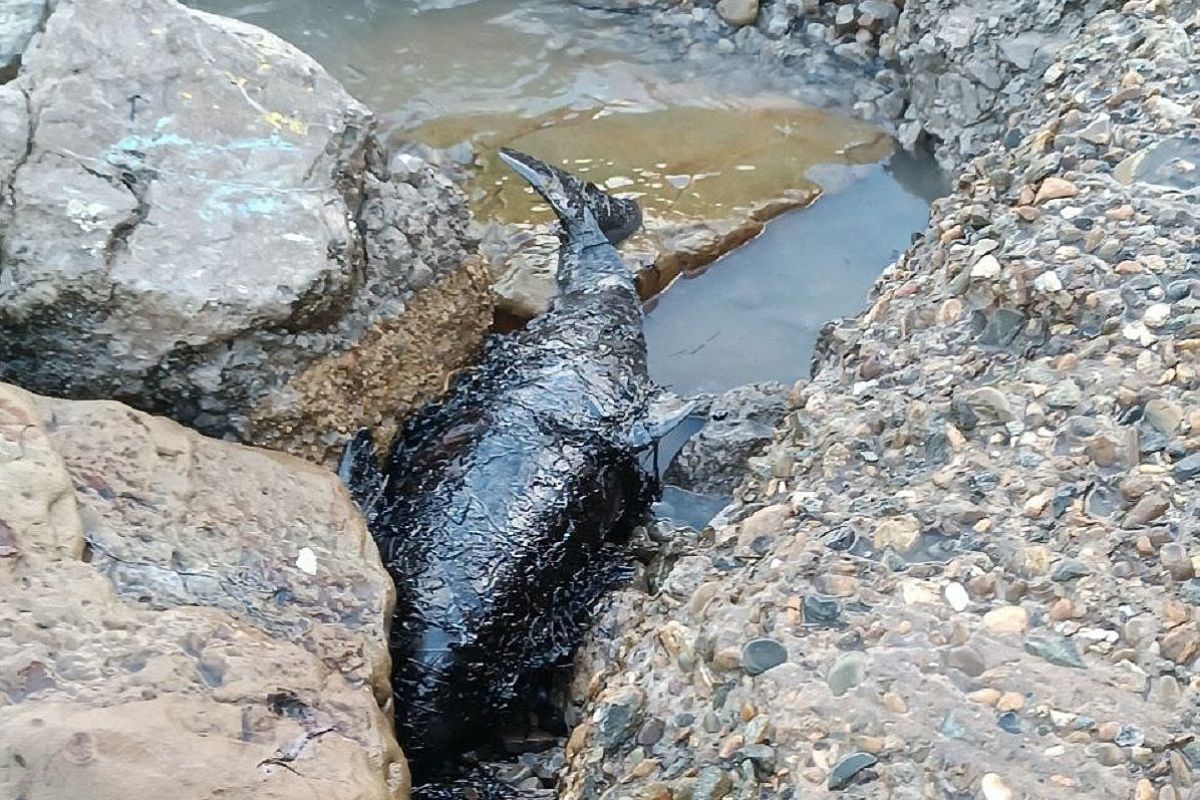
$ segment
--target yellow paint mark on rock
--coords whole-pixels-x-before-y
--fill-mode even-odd
[[[308,135],[309,125],[301,120],[288,116],[276,111],[272,111],[263,115],[263,119],[270,125],[277,130],[286,129],[298,135]]]

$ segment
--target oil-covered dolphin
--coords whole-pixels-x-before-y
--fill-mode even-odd
[[[538,673],[569,655],[582,637],[593,605],[624,573],[618,542],[646,513],[658,486],[640,455],[689,410],[688,405],[659,392],[647,376],[641,305],[633,279],[613,246],[639,227],[641,216],[635,201],[618,199],[528,155],[504,149],[500,158],[548,200],[560,219],[559,295],[551,309],[515,334],[490,339],[480,364],[458,376],[444,399],[423,409],[407,422],[384,470],[378,469],[368,432],[361,431],[347,448],[340,471],[364,513],[398,591],[391,640],[397,732],[418,775],[478,742],[492,721],[520,707]]]

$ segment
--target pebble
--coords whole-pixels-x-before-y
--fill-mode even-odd
[[[1023,607],[1010,605],[994,609],[986,613],[983,618],[983,626],[992,633],[1005,634],[1022,634],[1028,629],[1028,613]]]
[[[990,280],[999,277],[1001,270],[1001,266],[998,260],[993,256],[989,254],[980,258],[972,267],[970,273],[971,278]]]
[[[733,788],[733,781],[724,770],[716,766],[707,766],[700,770],[695,782],[691,797],[695,800],[719,800],[727,796]]]
[[[1006,785],[1001,776],[996,773],[985,773],[982,778],[980,786],[984,800],[1013,800],[1014,794],[1012,790]]]
[[[971,601],[966,589],[959,582],[952,582],[944,589],[944,595],[952,609],[957,612],[965,611]]]
[[[787,651],[781,643],[771,638],[759,638],[746,643],[742,651],[742,664],[748,675],[755,676],[761,674],[787,661],[788,657]]]
[[[908,553],[916,546],[920,539],[921,526],[918,520],[910,515],[904,515],[882,521],[876,526],[873,536],[873,540],[877,548],[890,547],[900,553]]]
[[[1043,181],[1036,194],[1035,203],[1040,204],[1051,200],[1075,197],[1079,194],[1079,190],[1073,182],[1057,177],[1048,177]]]
[[[803,603],[804,622],[810,625],[833,626],[838,623],[841,612],[841,604],[836,598],[813,594],[804,596]]]
[[[1079,654],[1073,643],[1065,637],[1049,635],[1027,637],[1023,648],[1030,653],[1056,665],[1075,668],[1085,668],[1085,664]]]
[[[835,791],[846,788],[860,773],[878,763],[877,757],[869,753],[861,752],[856,752],[846,756],[839,761],[831,772],[828,779],[828,788]]]
[[[840,697],[863,682],[866,676],[868,665],[868,661],[865,655],[859,652],[851,652],[840,655],[830,669],[826,681],[833,696]]]

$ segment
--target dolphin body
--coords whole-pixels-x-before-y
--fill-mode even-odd
[[[620,540],[645,516],[659,488],[654,474],[645,467],[642,453],[690,411],[690,405],[660,391],[648,378],[641,305],[633,278],[613,246],[636,230],[642,218],[635,201],[618,199],[528,155],[502,149],[500,158],[548,200],[560,219],[559,295],[551,309],[515,334],[489,339],[481,363],[457,376],[447,396],[409,419],[383,471],[377,467],[370,434],[361,430],[346,448],[339,473],[362,509],[398,592],[390,640],[397,732],[419,780],[480,741],[498,719],[526,706],[538,675],[571,654],[586,630],[594,603],[627,574]]]

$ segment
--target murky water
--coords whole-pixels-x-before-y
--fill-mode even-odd
[[[681,278],[658,298],[646,322],[651,373],[660,382],[682,392],[719,392],[741,384],[766,380],[789,382],[808,375],[814,341],[826,320],[859,312],[865,304],[867,293],[883,267],[895,259],[928,220],[929,193],[937,188],[924,182],[925,172],[898,158],[898,168],[882,165],[825,172],[826,193],[808,208],[790,212],[768,225],[761,236],[716,261],[703,274]]]

